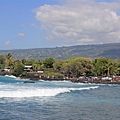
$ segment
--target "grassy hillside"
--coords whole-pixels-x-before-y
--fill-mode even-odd
[[[0,54],[5,55],[9,53],[11,53],[15,59],[31,58],[40,59],[44,59],[50,57],[52,57],[56,59],[67,59],[71,57],[82,57],[93,58],[104,57],[108,57],[110,59],[119,59],[120,57],[120,43],[109,43],[111,44],[106,44],[90,45],[81,45],[65,47],[48,48],[43,48],[27,49],[10,50],[0,50]]]

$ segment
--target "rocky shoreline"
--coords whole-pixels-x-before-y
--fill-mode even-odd
[[[109,80],[105,79],[107,80],[103,80],[100,78],[96,78],[98,79],[94,78],[96,79],[88,77],[86,78],[62,78],[64,77],[60,78],[51,77],[41,76],[35,76],[31,75],[33,76],[22,76],[18,77],[21,79],[25,79],[28,81],[24,83],[36,83],[34,82],[39,80],[50,81],[69,81],[75,83],[84,83],[99,84],[120,84],[120,76],[116,78],[119,78],[116,80],[111,79],[113,80]],[[1,76],[5,76],[7,74],[0,74]],[[13,76],[10,74],[8,74],[8,76]]]
[[[22,79],[28,79],[32,81],[42,80],[47,81],[69,81],[75,83],[84,83],[97,84],[120,84],[120,80],[115,81],[111,80],[107,80],[95,79],[83,79],[71,78],[73,79],[67,78],[68,79],[64,78],[50,78],[44,77],[38,78],[30,77],[32,78],[28,77],[30,78],[26,77],[19,77]]]
[[[91,81],[93,80],[88,81],[80,80],[70,80],[74,83],[85,83],[98,84],[120,84],[120,81],[105,81],[97,80]]]

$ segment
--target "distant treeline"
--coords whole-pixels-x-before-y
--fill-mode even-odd
[[[34,72],[40,71],[44,71],[43,75],[56,76],[60,76],[73,77],[77,77],[77,78],[81,76],[112,76],[112,75],[116,76],[120,75],[120,60],[112,60],[107,58],[101,57],[102,58],[91,59],[83,57],[74,57],[64,60],[57,60],[53,58],[46,58],[43,60],[37,60],[33,58],[29,59],[25,59],[19,60],[14,59],[12,54],[10,53],[9,52],[6,56],[0,55],[0,69],[1,73],[5,71],[3,70],[6,68],[10,68],[10,73],[16,76],[24,76],[28,73],[22,68],[27,65],[31,65]]]

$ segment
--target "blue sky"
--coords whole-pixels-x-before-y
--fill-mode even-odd
[[[40,48],[44,48],[75,45],[88,44],[100,44],[107,43],[120,42],[120,1],[118,0],[63,0],[0,0],[0,50],[17,49]]]

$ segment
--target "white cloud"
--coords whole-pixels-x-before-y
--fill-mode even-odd
[[[33,27],[35,27],[37,26],[33,23],[31,23],[32,28]]]
[[[10,41],[7,41],[3,44],[5,45],[9,45],[10,43]]]
[[[35,23],[31,23],[31,27],[38,28],[39,30],[39,25],[38,27]]]
[[[17,37],[18,36],[21,37],[25,37],[27,35],[23,33],[18,33]]]
[[[38,8],[33,11],[36,13],[36,19],[41,23],[43,28],[47,30],[48,35],[47,37],[50,41],[50,39],[57,40],[62,40],[63,42],[67,42],[73,44],[99,43],[116,42],[120,42],[120,17],[117,13],[120,9],[120,3],[119,1],[106,3],[108,2],[97,2],[94,0],[61,0],[61,5],[45,5]]]
[[[1,47],[10,45],[10,41],[7,41],[3,43],[0,43],[0,45]]]

